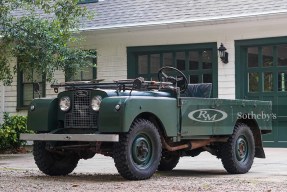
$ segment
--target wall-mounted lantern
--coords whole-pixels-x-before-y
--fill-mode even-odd
[[[221,59],[223,63],[227,64],[228,62],[228,52],[227,54],[226,49],[222,43],[221,44],[219,48],[218,47],[219,56]]]

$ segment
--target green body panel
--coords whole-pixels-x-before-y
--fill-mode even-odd
[[[32,111],[30,106],[30,108],[28,112],[28,117],[27,124],[28,128],[36,132],[46,132],[51,131],[57,128],[58,121],[57,117],[58,109],[58,99],[56,98],[42,98],[38,99],[35,99],[31,102],[31,106],[34,106],[36,108]]]
[[[135,118],[141,114],[145,113],[149,113],[155,116],[160,120],[164,127],[167,136],[176,136],[178,131],[179,123],[178,116],[179,112],[179,108],[177,106],[177,101],[175,98],[161,97],[135,96],[122,96],[118,97],[110,97],[106,98],[102,101],[100,110],[99,115],[99,132],[127,132]],[[115,107],[118,103],[121,106],[119,111],[116,110]]]
[[[239,119],[244,115],[243,118],[247,118],[247,114],[253,115],[248,119],[255,119],[258,125],[261,130],[270,130],[272,126],[271,124],[272,116],[271,102],[256,101],[246,100],[237,100],[217,99],[209,98],[211,99],[195,98],[181,98],[182,102],[181,111],[182,109],[182,120],[181,135],[184,137],[200,136],[209,135],[228,135],[232,134],[234,126]],[[269,121],[267,116],[263,118],[263,112],[265,115],[269,115]]]

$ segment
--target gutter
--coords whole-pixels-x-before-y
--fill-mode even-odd
[[[236,23],[250,21],[257,21],[270,19],[287,18],[287,10],[281,10],[279,11],[274,11],[259,13],[243,14],[228,16],[223,16],[209,17],[197,19],[189,19],[175,20],[159,21],[155,22],[135,23],[127,24],[111,25],[95,27],[80,28],[79,31],[83,32],[86,31],[86,32],[91,31],[104,32],[118,30],[126,31],[128,32],[133,31],[137,31],[145,29],[164,29],[168,28],[189,27],[197,26],[212,25],[225,24],[232,23]]]

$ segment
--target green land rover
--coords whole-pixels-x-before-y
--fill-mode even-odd
[[[36,133],[32,134],[21,134],[21,139],[34,141],[33,153],[36,164],[43,173],[53,176],[70,174],[75,168],[79,160],[92,158],[96,154],[102,154],[113,158],[118,172],[125,178],[131,180],[149,179],[156,171],[170,171],[175,167],[182,156],[198,156],[202,151],[207,151],[221,159],[223,165],[227,172],[233,174],[241,174],[249,171],[253,163],[254,157],[265,158],[265,154],[262,145],[262,134],[270,133],[272,128],[272,118],[262,118],[262,113],[269,117],[272,113],[272,103],[267,101],[243,100],[233,100],[210,98],[212,88],[212,84],[188,84],[188,80],[182,72],[173,67],[163,67],[158,72],[158,81],[146,81],[142,78],[120,80],[109,83],[105,83],[97,81],[81,82],[69,82],[51,85],[57,93],[59,87],[65,87],[65,91],[61,92],[54,98],[44,98],[34,99],[31,103],[28,114],[28,127]]]

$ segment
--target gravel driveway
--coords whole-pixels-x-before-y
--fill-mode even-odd
[[[130,191],[134,191],[138,192],[143,191],[147,192],[158,191],[227,191],[252,191],[277,192],[287,191],[287,149],[275,149],[267,148],[265,150],[267,155],[267,159],[256,159],[252,168],[249,173],[241,175],[230,175],[226,173],[220,161],[207,153],[203,153],[197,157],[193,158],[189,158],[185,157],[181,159],[177,167],[172,172],[157,172],[151,179],[142,181],[128,181],[123,179],[118,173],[111,158],[97,155],[91,160],[81,160],[78,166],[72,174],[68,176],[54,177],[47,176],[41,173],[33,163],[33,159],[32,154],[6,156],[8,155],[0,155],[0,191],[58,191]]]

